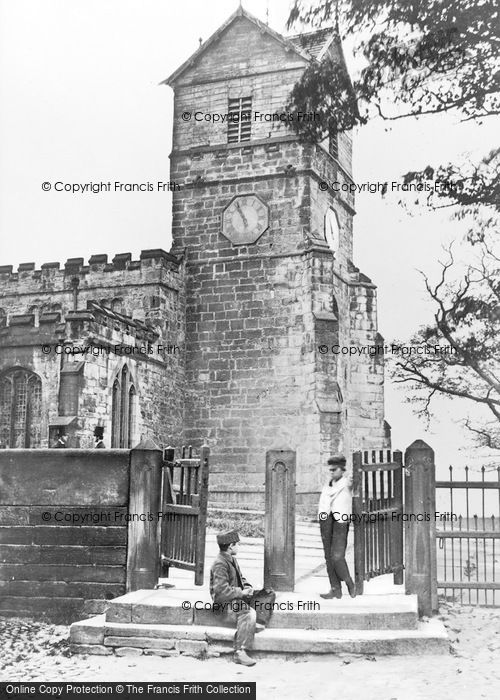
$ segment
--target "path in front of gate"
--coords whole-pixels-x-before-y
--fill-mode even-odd
[[[297,521],[295,537],[295,593],[315,595],[329,590],[322,544],[317,522]],[[256,590],[263,587],[264,553],[264,538],[241,537],[238,556],[238,561],[243,574]],[[194,573],[171,567],[168,578],[160,580],[166,584],[174,584],[178,589],[208,590],[210,568],[219,550],[216,540],[217,531],[207,529],[204,584],[201,588],[194,586]],[[404,586],[394,586],[392,574],[379,577],[365,583],[364,593],[373,595],[404,594]],[[353,542],[353,529],[350,527],[346,557],[351,574],[354,579]]]

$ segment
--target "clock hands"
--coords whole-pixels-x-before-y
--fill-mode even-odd
[[[241,204],[237,201],[236,202],[236,208],[241,217],[243,221],[245,229],[246,228],[248,228],[248,221],[241,208]]]
[[[251,243],[255,242],[259,237],[268,227],[269,222],[268,217],[268,207],[255,195],[241,195],[234,198],[227,206],[222,215],[222,233],[231,241],[236,244]]]

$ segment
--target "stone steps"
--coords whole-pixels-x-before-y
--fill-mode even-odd
[[[277,654],[337,654],[342,653],[383,655],[422,654],[445,654],[449,652],[449,644],[446,631],[440,621],[434,619],[418,623],[415,630],[347,630],[267,629],[255,637],[253,651]],[[226,627],[207,627],[200,625],[181,625],[108,623],[102,615],[71,626],[72,650],[78,653],[111,654],[131,654],[154,653],[161,656],[181,654],[196,656],[208,656],[212,650],[218,653],[231,653],[234,629]]]
[[[418,616],[416,596],[393,595],[381,596],[363,596],[353,599],[345,596],[340,600],[325,600],[309,594],[289,593],[277,593],[276,606],[268,628],[361,629],[416,629]],[[213,613],[210,597],[207,590],[175,589],[134,592],[111,601],[106,614],[106,622],[144,624],[221,626],[220,616]]]
[[[352,653],[367,654],[401,654],[448,653],[448,639],[443,624],[437,620],[418,621],[416,596],[407,596],[399,594],[361,596],[354,599],[326,600],[304,593],[278,593],[276,601],[282,609],[275,609],[268,628],[255,637],[255,651],[265,653],[302,654]],[[230,653],[235,627],[222,624],[220,616],[213,614],[208,590],[191,588],[182,589],[144,590],[127,594],[110,602],[106,614],[73,624],[70,631],[70,638],[74,651],[82,653],[111,654],[154,654],[165,656],[181,653],[202,656],[223,652]]]

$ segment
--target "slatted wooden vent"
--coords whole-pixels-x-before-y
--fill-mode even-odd
[[[228,104],[228,143],[233,143],[246,141],[250,140],[251,135],[252,97],[242,97],[240,98],[229,99]]]

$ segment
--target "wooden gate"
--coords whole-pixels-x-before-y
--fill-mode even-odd
[[[203,445],[200,458],[193,458],[192,447],[182,447],[180,459],[175,459],[174,448],[167,448],[164,452],[162,472],[162,516],[160,552],[161,556],[161,576],[166,577],[171,566],[195,572],[195,585],[203,585],[205,549],[206,523],[208,495],[209,459],[209,448]]]
[[[402,453],[398,451],[382,450],[366,452],[355,452],[353,456],[353,505],[354,527],[354,556],[356,592],[362,595],[364,581],[383,574],[394,573],[394,584],[403,584],[403,502]]]

